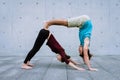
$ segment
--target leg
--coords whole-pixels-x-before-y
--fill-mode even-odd
[[[67,20],[63,19],[54,19],[56,20],[51,20],[46,22],[44,26],[45,30],[46,29],[50,28],[48,27],[52,25],[57,25],[68,26],[68,24]]]
[[[23,63],[22,68],[27,69],[31,69],[30,65],[31,67],[32,65],[30,63],[30,61],[35,54],[36,54],[43,44],[44,42],[47,38],[49,34],[49,31],[42,29],[39,33],[38,37],[37,38],[33,47],[26,57],[24,61],[24,65]]]
[[[90,38],[85,38],[84,42],[83,51],[83,56],[84,60],[88,67],[90,67],[90,63],[89,65],[90,61],[89,63],[88,51],[89,39]]]

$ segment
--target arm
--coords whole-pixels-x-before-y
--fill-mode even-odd
[[[48,27],[52,25],[57,25],[68,26],[68,24],[67,20],[61,19],[55,19],[53,20],[52,20],[45,22],[44,28],[46,29],[50,28]]]
[[[86,64],[87,65],[89,70],[93,71],[97,71],[97,69],[91,67],[90,62],[88,55],[88,51],[89,39],[87,37],[85,40],[85,44],[83,48],[84,57],[83,55],[84,59],[84,60]]]
[[[70,59],[68,59],[69,61],[68,65],[78,70],[85,70],[82,68],[80,68],[76,66],[77,63]],[[62,58],[60,54],[58,54],[57,57],[58,60],[61,61],[61,57]]]
[[[78,67],[71,62],[70,61],[68,65],[78,70],[83,71],[85,69]]]
[[[88,55],[87,52],[89,51],[84,51],[85,57],[84,55],[84,60],[86,64],[87,65],[89,70],[92,71],[98,71],[98,69],[94,68],[91,67],[89,57],[88,59]]]
[[[76,62],[71,59],[67,59],[75,65],[76,65],[80,64]]]

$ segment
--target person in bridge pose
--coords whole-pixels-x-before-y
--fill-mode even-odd
[[[56,19],[50,20],[45,22],[44,28],[47,29],[51,26],[53,25],[57,25],[64,26],[70,28],[76,28],[74,27],[79,28],[79,38],[80,42],[79,51],[80,55],[83,59],[84,63],[87,65],[89,70],[93,71],[97,71],[97,69],[96,68],[92,68],[90,62],[90,60],[92,56],[92,53],[91,55],[89,49],[91,36],[92,30],[92,26],[93,28],[92,23],[90,17],[86,15],[82,15],[80,16],[67,19]]]

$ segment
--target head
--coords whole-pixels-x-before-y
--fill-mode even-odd
[[[56,57],[57,57],[57,61],[58,59],[61,63],[62,59],[61,55],[58,54]]]

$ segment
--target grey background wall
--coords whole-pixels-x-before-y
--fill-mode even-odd
[[[44,21],[45,21],[56,18],[62,18],[67,19],[67,18],[79,16],[85,14],[90,16],[94,27],[93,30],[91,42],[91,48],[90,46],[91,52],[95,55],[119,55],[120,53],[120,36],[119,38],[120,32],[120,0],[0,0],[0,55],[2,56],[15,55],[26,55],[33,46],[35,40],[38,34],[39,30],[43,27]],[[66,49],[67,54],[75,56],[78,55],[78,48],[79,44],[78,33],[78,29],[76,28],[68,28],[54,26],[50,28],[50,30],[63,47]],[[46,56],[52,56],[55,54],[52,54],[51,50],[44,44],[40,51],[39,51],[37,55]]]

